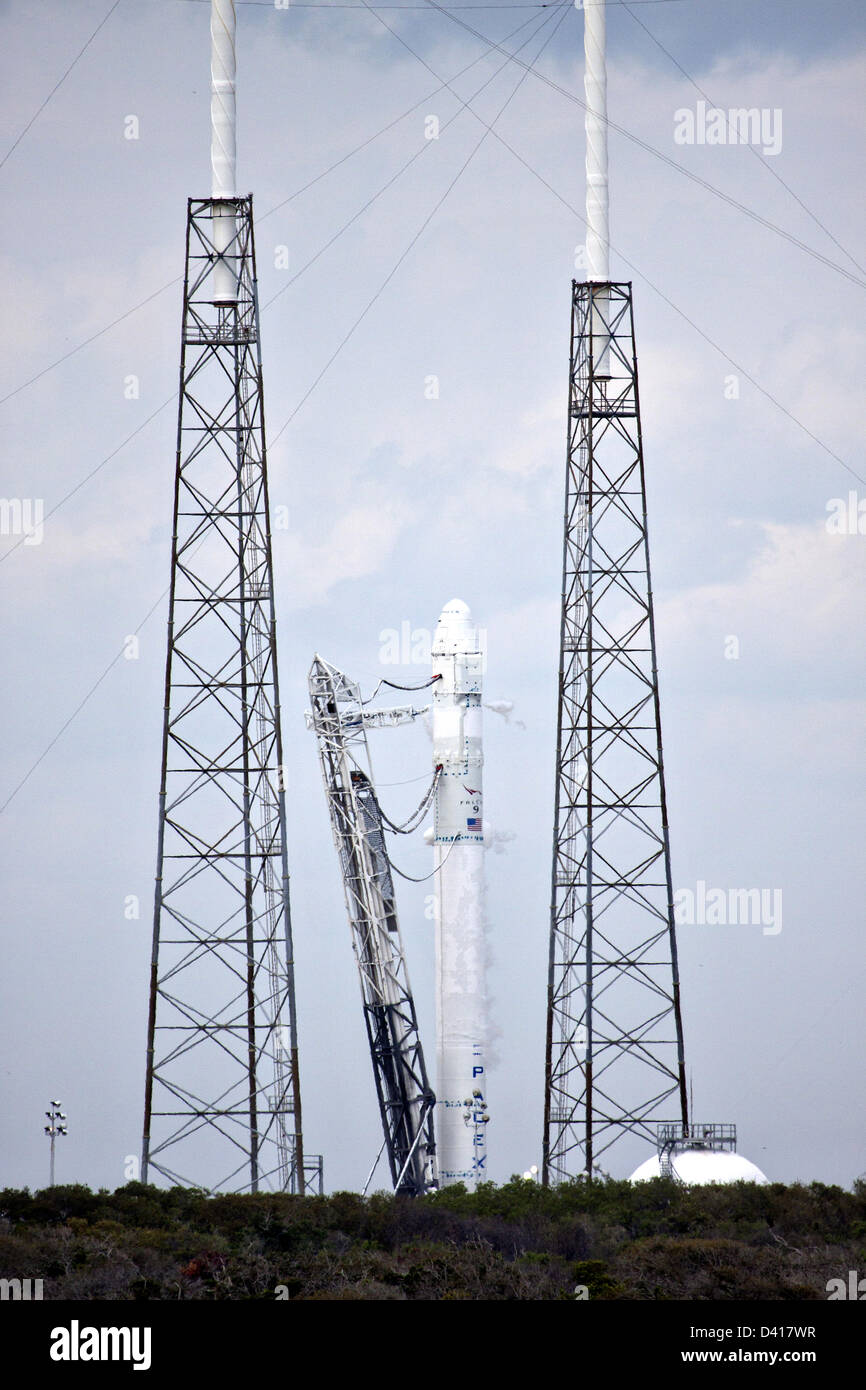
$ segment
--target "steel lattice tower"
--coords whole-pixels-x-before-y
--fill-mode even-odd
[[[572,324],[546,1062],[543,1179],[546,1183],[591,1173],[619,1140],[635,1134],[656,1145],[656,1124],[666,1107],[679,1109],[685,1134],[688,1121],[664,776],[631,284],[572,283]]]
[[[272,564],[251,196],[188,201],[177,455],[143,1145],[143,1181],[154,1171],[173,1182],[214,1189],[305,1191]]]

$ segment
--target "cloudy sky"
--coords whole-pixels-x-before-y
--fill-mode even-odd
[[[490,1171],[497,1181],[540,1161],[544,1029],[570,286],[583,220],[582,14],[570,5],[298,4],[286,8],[239,2],[239,186],[255,193],[272,503],[288,509],[275,537],[306,1147],[325,1156],[326,1186],[360,1188],[381,1142],[355,972],[313,740],[304,727],[307,670],[315,650],[370,685],[384,674],[420,681],[425,667],[383,665],[388,630],[430,630],[447,599],[463,597],[488,633],[488,697],[516,703],[512,720],[487,716],[486,812],[497,833],[487,857],[495,1059],[490,1088]],[[866,463],[862,447],[864,332],[863,143],[866,13],[858,0],[611,0],[609,26],[612,274],[634,285],[675,886],[779,890],[782,930],[766,934],[759,923],[680,927],[687,1058],[699,1118],[737,1122],[743,1151],[775,1178],[850,1182],[866,1170],[863,1111],[864,660]],[[0,535],[4,669],[2,1008],[0,1185],[43,1185],[49,1171],[41,1111],[57,1095],[70,1116],[57,1178],[116,1187],[140,1141],[170,533],[185,199],[209,193],[208,5],[200,0],[7,0],[1,7],[4,352],[0,378],[4,499],[42,499],[46,519],[40,545]],[[781,149],[675,143],[676,113],[700,102],[773,112]],[[431,756],[424,728],[382,731],[372,747],[383,802],[392,815],[416,805]],[[429,1058],[433,1056],[433,945],[423,886],[400,885],[400,913]],[[431,854],[420,839],[393,852],[407,873],[424,874]],[[827,526],[852,492],[855,526]],[[122,657],[124,637],[137,631],[139,659]],[[143,904],[139,921],[123,917],[130,894]]]

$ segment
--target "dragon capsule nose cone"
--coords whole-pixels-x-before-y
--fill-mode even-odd
[[[477,631],[468,605],[460,599],[452,599],[442,610],[436,628],[432,650],[434,654],[450,654],[458,650],[466,650],[468,645],[473,648],[477,639]]]

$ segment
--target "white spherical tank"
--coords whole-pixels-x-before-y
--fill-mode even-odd
[[[671,1162],[675,1177],[685,1185],[723,1184],[743,1181],[766,1184],[770,1181],[761,1170],[742,1155],[729,1151],[716,1151],[704,1149],[687,1149],[673,1156]],[[638,1167],[630,1177],[631,1182],[647,1181],[661,1176],[660,1158],[654,1155]]]

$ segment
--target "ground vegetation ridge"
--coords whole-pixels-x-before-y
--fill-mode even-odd
[[[816,1183],[685,1187],[667,1178],[634,1185],[623,1181],[569,1182],[551,1190],[517,1176],[503,1186],[485,1182],[473,1193],[458,1184],[415,1200],[378,1191],[365,1199],[353,1191],[304,1198],[287,1194],[210,1195],[194,1189],[163,1189],[134,1182],[112,1192],[75,1185],[0,1192],[0,1279],[41,1279],[44,1300],[484,1300],[827,1300],[829,1281],[866,1268],[866,1180],[855,1181],[852,1190]]]

